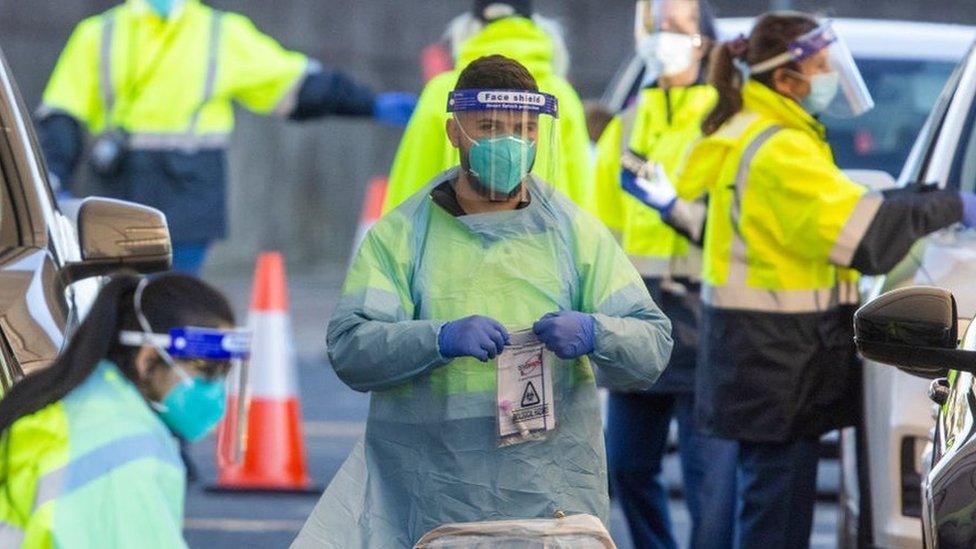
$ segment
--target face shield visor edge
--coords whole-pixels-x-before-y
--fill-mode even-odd
[[[447,110],[452,116],[460,137],[459,151],[462,166],[478,196],[492,202],[507,202],[524,192],[524,182],[530,173],[547,182],[553,181],[558,165],[559,138],[558,115],[558,101],[554,96],[540,92],[521,90],[472,89],[452,91],[449,97]]]
[[[132,347],[151,346],[180,379],[160,402],[149,402],[161,418],[175,433],[190,441],[201,438],[211,431],[223,419],[218,451],[230,461],[236,463],[242,455],[246,444],[246,414],[250,397],[248,380],[251,337],[250,331],[239,329],[228,330],[188,326],[175,328],[164,334],[154,332],[142,310],[142,295],[150,279],[142,279],[135,293],[135,312],[142,331],[119,331],[119,344]],[[192,376],[180,362],[196,362],[203,375]]]
[[[874,102],[853,57],[843,38],[834,30],[832,22],[828,21],[794,41],[786,52],[749,67],[749,73],[753,75],[766,73],[791,62],[798,62],[809,58],[827,49],[827,63],[830,69],[830,76],[812,75],[803,75],[811,84],[811,92],[815,95],[807,100],[807,106],[828,116],[838,118],[852,118],[860,116],[874,108]],[[836,91],[828,102],[825,96],[827,88],[835,86],[836,80]]]

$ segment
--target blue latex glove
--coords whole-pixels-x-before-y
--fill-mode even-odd
[[[959,193],[963,204],[963,211],[962,224],[968,228],[976,227],[976,194],[971,192],[963,191]]]
[[[509,335],[506,329],[499,323],[491,318],[483,316],[471,316],[443,324],[438,337],[439,352],[446,358],[454,358],[468,356],[473,357],[483,362],[493,359],[502,352],[509,339]]]
[[[418,102],[418,98],[415,94],[404,92],[387,92],[377,94],[375,98],[374,109],[374,117],[379,121],[392,126],[401,127],[406,126],[409,121]]]
[[[574,359],[593,352],[595,344],[594,325],[594,319],[592,315],[574,311],[561,311],[547,314],[534,324],[533,331],[545,345],[552,352],[562,359]]]
[[[655,167],[652,180],[637,176],[634,172],[626,168],[621,170],[620,180],[623,190],[648,206],[658,211],[662,217],[667,218],[677,199],[676,190],[658,163]]]

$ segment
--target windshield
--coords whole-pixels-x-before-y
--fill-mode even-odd
[[[976,190],[976,104],[971,103],[955,154],[947,182],[950,187],[970,191]]]
[[[876,108],[861,117],[850,119],[825,118],[824,122],[828,127],[828,139],[832,147],[837,164],[844,169],[866,169],[883,170],[897,177],[919,133],[955,66],[952,62],[857,58],[857,64],[876,103]]]

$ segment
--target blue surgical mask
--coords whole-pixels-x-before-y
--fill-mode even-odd
[[[154,406],[161,420],[176,434],[188,441],[193,442],[201,439],[215,428],[224,415],[226,402],[226,390],[224,380],[208,380],[201,377],[190,377],[181,380],[169,391],[162,401]]]
[[[469,152],[470,171],[484,186],[493,191],[507,195],[516,189],[530,171],[534,163],[536,154],[536,146],[533,141],[510,136],[492,138],[485,138],[475,141]]]
[[[820,73],[808,78],[811,87],[810,94],[801,101],[801,105],[810,115],[817,115],[823,113],[830,105],[838,94],[839,90],[840,77],[837,72]]]
[[[153,11],[163,18],[169,18],[176,9],[184,0],[146,0],[146,1]]]

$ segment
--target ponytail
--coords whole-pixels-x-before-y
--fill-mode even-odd
[[[818,23],[812,16],[798,12],[783,11],[768,13],[759,17],[748,38],[741,36],[735,40],[717,45],[711,53],[709,83],[717,90],[719,97],[715,107],[702,123],[702,133],[710,136],[743,108],[742,90],[746,79],[744,67],[754,66],[787,51],[793,41],[817,27]],[[761,74],[748,76],[753,80],[773,89],[773,70]],[[798,69],[796,63],[787,63],[784,67]]]
[[[136,276],[126,275],[114,278],[103,287],[84,321],[79,327],[66,348],[52,365],[29,375],[15,384],[0,402],[0,433],[7,431],[19,418],[37,412],[46,406],[63,398],[71,391],[87,379],[101,361],[108,356],[116,341],[118,330],[119,309],[123,306],[132,307],[132,297],[139,280]]]
[[[744,80],[743,75],[736,63],[748,46],[745,37],[740,37],[736,40],[718,44],[713,50],[710,57],[708,82],[718,91],[718,100],[716,105],[702,123],[702,131],[706,136],[714,133],[726,122],[741,110],[743,106],[742,91]]]

